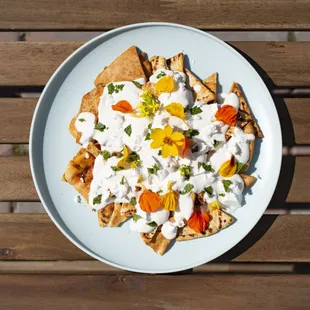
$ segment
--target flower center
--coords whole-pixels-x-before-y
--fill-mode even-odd
[[[173,143],[172,139],[169,137],[165,137],[164,139],[164,143],[170,145],[174,144]]]

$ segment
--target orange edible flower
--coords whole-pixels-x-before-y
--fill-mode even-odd
[[[168,184],[168,192],[162,196],[161,197],[161,204],[163,209],[170,211],[175,211],[178,206],[178,203],[179,199],[178,192],[174,190],[172,190],[173,182],[169,181]]]
[[[231,177],[236,173],[237,169],[237,162],[234,156],[232,154],[231,159],[223,163],[220,167],[217,173],[223,177]]]
[[[186,151],[191,148],[192,142],[190,139],[185,136],[184,137],[184,143],[181,149],[181,155],[183,159],[185,156]]]
[[[215,115],[216,119],[220,121],[222,121],[226,124],[233,126],[236,124],[237,116],[237,111],[235,107],[229,105],[225,105],[218,109],[218,110]]]
[[[124,100],[122,100],[118,102],[116,103],[118,104],[112,105],[112,109],[115,111],[118,111],[124,113],[132,113],[133,111],[133,109],[131,105],[128,101]]]
[[[158,193],[155,193],[148,190],[145,190],[141,195],[139,199],[140,208],[144,211],[147,212],[153,212],[157,210],[161,207],[160,196]]]
[[[206,213],[201,210],[195,210],[189,219],[187,223],[189,227],[193,230],[198,233],[200,233],[206,230],[207,226],[210,221],[210,216]]]

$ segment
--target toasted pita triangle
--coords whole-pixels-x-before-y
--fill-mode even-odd
[[[90,112],[94,114],[96,118],[96,123],[98,120],[98,107],[100,100],[104,87],[100,86],[98,86],[91,91],[86,94],[82,97],[81,103],[79,111],[77,115],[83,112]],[[69,125],[69,130],[71,134],[76,140],[76,142],[80,144],[79,142],[81,135],[81,133],[80,133],[76,130],[75,123],[77,116],[76,116],[74,117],[73,117]]]
[[[114,203],[111,204],[97,211],[98,221],[99,226],[102,227],[103,227],[107,226],[110,221],[111,218],[114,210]]]
[[[112,82],[126,81],[130,81],[135,80],[141,78],[146,78],[141,64],[138,52],[135,46],[132,46],[129,48],[114,60],[110,65],[105,67],[102,72],[98,75],[95,81],[95,85],[106,85]]]
[[[148,79],[152,74],[152,69],[151,64],[149,60],[147,60],[147,54],[145,52],[141,52],[140,57],[139,55],[140,61],[141,62],[146,78]]]
[[[140,234],[142,238],[146,245],[150,246],[157,254],[163,255],[167,249],[171,241],[171,240],[166,239],[161,232],[161,227],[157,227],[153,232],[149,233],[142,233]]]
[[[203,80],[204,85],[213,93],[214,93],[215,97],[215,101],[216,101],[217,89],[217,80],[218,76],[217,72],[214,73],[210,75],[210,76]]]
[[[240,175],[242,178],[243,179],[245,188],[247,188],[251,186],[256,180],[257,179],[253,176],[248,175],[244,174],[240,174]]]
[[[245,172],[250,166],[251,161],[254,153],[255,144],[255,140],[251,141],[249,141],[249,159],[247,163],[242,167],[241,172]],[[255,135],[256,130],[255,130],[253,122],[249,122],[242,128],[245,133],[249,134],[253,134]]]
[[[152,74],[153,73],[160,69],[168,69],[166,59],[164,57],[160,56],[152,56],[150,59],[151,66],[152,70]]]
[[[167,60],[167,65],[170,70],[182,72],[184,71],[184,55],[182,52],[168,59]]]
[[[258,137],[262,138],[263,136],[262,132],[259,127],[254,117],[246,100],[245,99],[239,86],[238,83],[234,82],[230,90],[230,94],[232,92],[236,94],[239,98],[240,104],[239,110],[240,112],[239,113],[243,120],[247,122],[250,121],[252,122],[255,129],[255,135]]]
[[[112,227],[116,227],[128,219],[131,218],[136,211],[136,208],[132,205],[128,203],[115,203],[114,206],[114,210],[110,219],[108,226]]]
[[[178,233],[178,237],[175,239],[178,241],[183,241],[188,240],[205,237],[212,235],[225,228],[232,224],[234,220],[231,216],[221,210],[217,209],[213,211],[210,214],[212,218],[210,222],[209,223],[208,227],[204,232],[200,233],[198,233],[193,230],[187,226],[184,227],[180,229]]]
[[[90,189],[90,184],[93,178],[92,172],[95,158],[92,154],[89,154],[88,158],[85,158],[85,154],[87,153],[87,149],[81,149],[74,157],[69,163],[65,172],[63,175],[62,180],[70,184],[82,195],[84,199],[88,202],[88,196]]]
[[[185,72],[188,77],[189,81],[189,85],[191,88],[195,96],[195,101],[197,101],[201,103],[211,103],[215,101],[216,99],[216,94],[213,92],[207,87],[190,71],[186,68],[185,67]],[[199,90],[195,90],[194,88],[195,86],[199,86]]]

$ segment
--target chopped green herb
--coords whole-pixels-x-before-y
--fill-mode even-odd
[[[118,158],[122,158],[123,156],[123,152],[118,152],[116,156]]]
[[[158,226],[156,222],[154,221],[151,222],[146,224],[152,227],[157,227]]]
[[[187,165],[181,165],[179,169],[180,173],[180,175],[185,177],[186,180],[189,180],[191,173],[191,167]]]
[[[136,222],[141,218],[143,218],[141,216],[137,214],[133,214],[133,221]],[[133,198],[134,198],[134,197],[133,196]]]
[[[153,168],[147,168],[148,172],[151,174],[157,174],[157,171],[160,169],[158,165],[156,163],[151,167]]]
[[[132,130],[132,129],[131,125],[128,125],[124,130],[127,135],[130,136],[131,136]]]
[[[207,165],[204,163],[202,163],[202,166],[205,171],[211,172],[215,172],[215,171],[212,167],[211,165]]]
[[[224,189],[226,193],[229,187],[232,183],[230,180],[222,180],[222,181],[224,188]]]
[[[124,185],[126,180],[125,176],[123,176],[120,183],[122,185]]]
[[[157,191],[158,194],[160,194],[164,191],[162,190]]]
[[[211,186],[207,186],[209,187],[205,187],[204,190],[208,195],[210,197],[212,195],[213,191],[213,187]]]
[[[156,76],[157,79],[161,79],[159,78],[166,76],[166,73],[162,71]]]
[[[133,152],[127,157],[126,162],[132,166],[132,167],[136,167],[137,165],[141,163],[140,157],[137,152]]]
[[[186,113],[190,110],[190,106],[188,104],[184,109],[184,113]]]
[[[124,170],[124,167],[111,166],[111,168],[112,170],[117,172],[118,171]]]
[[[215,140],[214,140],[213,144],[214,148],[215,148],[221,144],[221,141]]]
[[[137,203],[135,196],[134,198],[133,196],[130,200],[130,204],[132,205],[136,205]]]
[[[198,143],[197,145],[192,148],[191,147],[191,152],[194,153],[198,152],[199,150],[199,148]]]
[[[188,183],[180,193],[180,194],[184,195],[190,192],[191,192],[191,191],[194,187],[192,184]]]
[[[102,203],[101,202],[102,196],[101,194],[93,198],[93,205],[98,204]]]
[[[199,131],[195,129],[189,128],[189,129],[183,132],[183,133],[186,137],[190,139],[195,136],[199,135]]]
[[[98,130],[98,131],[102,132],[106,129],[108,129],[105,125],[99,122],[98,122],[95,127],[94,129]]]
[[[194,106],[194,107],[190,109],[192,115],[196,115],[202,113],[202,109],[200,107]]]
[[[160,149],[158,152],[159,157],[160,156],[162,156],[162,151]]]
[[[224,197],[226,196],[224,195],[226,194],[222,193],[220,194],[219,195],[219,196]]]
[[[114,89],[114,85],[115,84],[112,83],[108,84],[107,88],[108,86],[108,94],[112,94],[113,93],[115,88]]]
[[[100,154],[103,156],[104,160],[108,160],[111,156],[110,152],[106,150],[102,151],[100,151]]]
[[[150,140],[151,139],[150,136],[152,134],[148,133],[147,133],[145,137],[145,140]]]
[[[132,82],[137,88],[141,89],[142,87],[142,86],[139,82],[135,81],[132,81]]]
[[[148,127],[147,127],[150,131],[152,128],[152,123],[148,124]]]
[[[238,163],[237,165],[237,169],[236,174],[238,174],[240,172],[244,165],[243,163]]]
[[[86,120],[83,118],[78,119],[80,122],[84,122]]]

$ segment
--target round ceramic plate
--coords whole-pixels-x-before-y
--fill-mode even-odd
[[[82,250],[99,260],[117,267],[133,271],[149,273],[165,273],[185,270],[207,262],[219,256],[230,249],[244,238],[255,225],[263,214],[273,194],[278,178],[280,169],[282,140],[278,116],[272,99],[265,85],[253,67],[235,50],[220,40],[206,33],[193,28],[175,24],[159,23],[142,23],[119,28],[99,36],[85,44],[70,56],[57,70],[46,85],[35,111],[31,129],[30,142],[30,155],[32,172],[36,188],[48,214],[63,234]],[[176,242],[163,256],[159,256],[143,243],[139,234],[130,232],[128,222],[118,228],[102,228],[98,226],[96,212],[91,212],[85,203],[80,204],[73,202],[78,193],[68,184],[60,180],[68,164],[80,147],[75,142],[68,130],[69,121],[78,111],[82,96],[94,87],[93,83],[98,73],[132,44],[151,55],[161,55],[167,58],[182,51],[186,54],[186,65],[202,79],[214,72],[219,73],[220,92],[228,92],[233,81],[237,81],[242,87],[252,110],[265,136],[262,140],[258,140],[250,172],[255,172],[259,177],[252,189],[246,192],[243,207],[238,209],[233,215],[237,220],[232,226],[210,237],[182,242]]]

